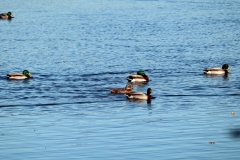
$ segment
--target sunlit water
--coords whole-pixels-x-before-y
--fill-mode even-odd
[[[232,137],[229,133],[231,129],[238,129],[240,122],[240,86],[239,77],[240,15],[240,2],[235,0],[219,1],[208,0],[182,1],[154,0],[133,0],[111,1],[107,0],[73,1],[61,0],[24,1],[10,0],[0,5],[0,12],[13,12],[15,18],[10,21],[6,20],[0,20],[0,53],[1,57],[0,66],[0,159],[141,159],[239,159],[240,142],[238,136]],[[124,88],[127,83],[126,78],[130,73],[134,73],[140,69],[144,70],[151,80],[147,85],[134,85],[134,91],[146,92],[147,88],[152,88],[154,99],[149,103],[145,102],[127,101],[124,95],[110,95],[109,88]],[[220,66],[224,63],[228,63],[232,69],[228,77],[210,77],[202,75],[202,70],[206,67],[213,67]],[[19,72],[27,68],[33,75],[33,79],[21,81],[6,81],[6,73]]]

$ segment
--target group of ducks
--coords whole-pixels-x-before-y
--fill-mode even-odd
[[[153,98],[151,94],[152,94],[152,92],[151,88],[149,88],[147,89],[147,93],[139,92],[133,92],[132,89],[132,85],[129,85],[128,83],[124,89],[114,88],[116,89],[111,89],[110,92],[114,94],[125,94],[128,99],[132,99],[149,100]],[[223,66],[222,64],[222,68],[218,67],[212,68],[205,68],[203,71],[204,74],[211,75],[226,75],[228,74],[228,70],[231,70],[228,64],[224,64]],[[149,82],[149,77],[143,72],[145,71],[138,71],[137,74],[131,74],[131,75],[127,77],[127,79],[129,82],[137,84],[138,83],[145,83]],[[7,74],[7,78],[11,80],[17,80],[28,79],[31,77],[31,73],[27,70],[25,70],[21,73],[17,73]],[[9,19],[14,18],[12,13],[10,12],[6,13],[4,13],[0,14],[0,19]]]
[[[12,13],[10,12],[6,13],[1,13],[0,15],[0,19],[6,19],[10,20],[10,19],[14,18]]]
[[[139,92],[133,92],[132,89],[132,85],[127,84],[125,88],[123,89],[115,88],[117,89],[112,89],[109,91],[113,94],[125,94],[128,99],[134,99],[145,100],[149,100],[153,98],[152,95],[152,89],[150,88],[147,89],[147,93]],[[224,76],[228,75],[228,71],[231,70],[231,69],[228,64],[224,64],[223,63],[222,68],[218,67],[210,68],[205,68],[203,71],[204,74],[209,75],[224,75]],[[145,71],[138,71],[137,74],[131,74],[131,75],[127,77],[127,80],[132,83],[145,83],[149,81],[149,77],[143,72]]]
[[[125,88],[126,89],[118,89],[120,88],[111,89],[110,92],[114,94],[125,94],[128,99],[135,99],[144,100],[148,100],[152,99],[152,89],[150,88],[147,89],[147,93],[139,92],[132,92],[132,85],[127,84]],[[147,83],[149,81],[149,77],[143,72],[145,71],[138,71],[137,74],[131,74],[131,75],[127,77],[128,82],[134,83],[137,84]]]
[[[132,89],[133,89],[131,84],[137,84],[141,84],[149,82],[149,78],[145,73],[144,71],[138,71],[137,74],[131,74],[131,75],[127,77],[128,82],[132,83],[130,84],[125,85],[127,86],[123,89],[120,88],[110,89],[110,92],[113,94],[125,94],[128,99],[148,100],[152,99],[152,89],[150,88],[147,89],[147,93],[139,92],[133,92]],[[223,68],[218,67],[212,68],[205,68],[203,71],[204,74],[211,75],[228,75],[228,71],[231,70],[231,69],[228,64],[225,64],[221,67]],[[20,80],[27,79],[31,78],[32,74],[27,70],[25,70],[21,73],[15,73],[7,74],[7,78],[10,80]]]

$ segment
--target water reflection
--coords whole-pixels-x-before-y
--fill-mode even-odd
[[[1,19],[0,17],[0,20],[5,21],[5,20],[11,22],[12,19]],[[13,16],[12,18],[14,18]]]
[[[204,77],[215,78],[221,77],[225,80],[229,80],[229,76],[230,78],[229,74],[227,75],[210,75],[204,74]]]
[[[146,103],[147,101],[147,104],[151,104],[151,99],[147,100],[135,99],[130,99],[126,98],[127,100],[127,101],[131,102],[142,103]]]
[[[22,80],[18,79],[20,80],[14,79],[8,79],[6,78],[7,81],[11,82],[15,83],[13,82],[22,83],[29,84],[31,81],[31,79],[26,79]]]

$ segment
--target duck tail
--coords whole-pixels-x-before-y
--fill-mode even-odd
[[[132,76],[128,76],[126,79],[130,82],[134,79],[133,78]]]
[[[11,79],[12,76],[9,74],[8,73],[6,78],[9,79],[7,80]]]

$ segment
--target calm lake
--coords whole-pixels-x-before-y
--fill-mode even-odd
[[[27,0],[23,1],[15,0],[9,0],[0,5],[0,13],[11,11],[15,17],[11,20],[0,20],[0,153],[1,160],[26,159],[46,160],[51,159],[61,160],[72,159],[156,159],[172,160],[177,159],[240,159],[240,153],[240,49],[240,1],[234,0],[120,0],[43,0],[39,1]],[[149,83],[141,85],[133,85],[133,90],[137,92],[146,92],[148,88],[152,88],[154,98],[149,104],[145,101],[128,101],[124,94],[111,94],[108,89],[115,88],[124,88],[127,83],[126,77],[143,69],[150,79]],[[202,70],[207,67],[220,67],[225,63],[229,64],[232,69],[227,77],[219,76],[204,76]],[[34,78],[27,80],[10,81],[6,79],[6,74],[14,72],[21,72],[25,69],[29,70]]]

